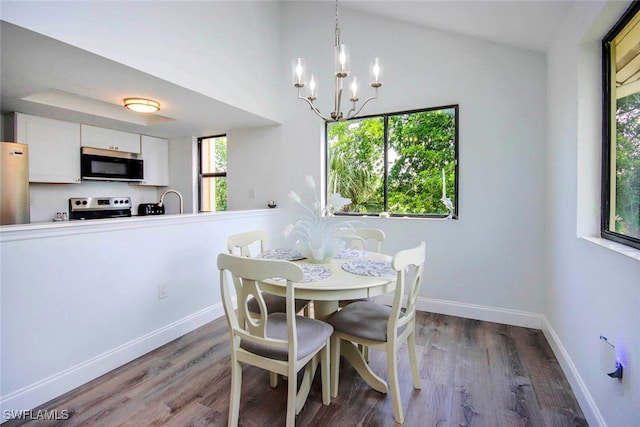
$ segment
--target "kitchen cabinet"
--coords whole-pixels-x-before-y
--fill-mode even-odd
[[[80,164],[80,124],[33,116],[21,113],[14,113],[14,131],[13,140],[17,142],[28,144],[29,148],[29,181],[40,183],[81,183]]]
[[[140,139],[140,135],[132,133],[115,130],[88,125],[81,125],[81,146],[88,147],[111,150],[135,153],[140,153],[141,149]]]
[[[141,135],[141,147],[143,162],[144,174],[144,178],[140,185],[157,186],[169,186],[169,181],[168,140],[151,136]]]

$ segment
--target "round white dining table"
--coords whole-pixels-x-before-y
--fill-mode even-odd
[[[342,266],[345,262],[362,261],[391,261],[391,256],[372,252],[367,252],[365,256],[361,256],[354,258],[332,258],[329,263],[321,264],[312,264],[306,259],[293,262],[302,266],[317,270],[319,269],[329,273],[328,277],[320,278],[314,278],[314,274],[306,281],[295,284],[295,299],[313,300],[313,314],[316,319],[325,320],[339,309],[339,301],[367,298],[381,295],[394,291],[397,277],[388,275],[382,276],[373,276],[351,273],[344,270]],[[383,393],[387,392],[386,382],[372,371],[360,352],[353,343],[343,342],[341,346],[341,355],[347,359],[365,381],[374,389]],[[286,287],[286,281],[275,281],[261,282],[261,289],[266,292],[284,296]]]

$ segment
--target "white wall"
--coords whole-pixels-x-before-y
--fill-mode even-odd
[[[413,219],[377,221],[389,236],[388,250],[398,250],[421,240],[427,241],[428,255],[427,280],[421,294],[426,297],[502,309],[538,313],[543,311],[541,287],[544,281],[544,226],[546,63],[543,55],[382,19],[341,10],[342,40],[352,46],[352,73],[368,80],[368,60],[375,55],[381,57],[386,68],[379,99],[366,108],[366,114],[454,104],[460,104],[460,221]],[[321,78],[319,99],[332,99],[329,77],[332,68],[333,5],[325,2],[292,2],[284,9],[283,60],[282,70],[284,107],[282,126],[229,133],[229,171],[242,167],[242,178],[235,177],[229,182],[234,208],[261,207],[273,197],[286,209],[288,190],[304,190],[304,176],[311,173],[318,183],[322,181],[323,125],[304,103],[296,99],[296,90],[290,83],[290,58],[303,55]],[[256,188],[256,200],[249,199],[250,188]],[[314,16],[315,25],[308,26],[308,16]],[[329,106],[321,103],[325,112]]]
[[[179,191],[183,197],[183,201],[184,213],[198,213],[198,179],[197,137],[185,138],[173,139],[169,141],[169,180],[172,189]],[[176,197],[167,196],[167,209],[172,208],[166,212],[175,212],[177,202]]]
[[[140,218],[4,227],[0,231],[0,252],[2,256],[0,314],[0,361],[0,411],[31,409],[174,339],[207,322],[222,315],[216,259],[218,253],[225,252],[228,235],[255,228],[278,233],[271,225],[278,211],[264,210],[224,213]],[[158,285],[166,285],[168,298],[158,299]]]
[[[640,337],[638,333],[640,318],[640,262],[583,238],[598,235],[601,128],[601,50],[599,41],[614,24],[629,4],[623,2],[577,2],[548,54],[549,95],[548,106],[549,127],[548,186],[548,205],[549,275],[546,288],[544,310],[549,326],[548,336],[556,341],[551,343],[565,356],[563,365],[591,425],[628,426],[637,425],[640,415],[640,379],[633,368],[640,364]],[[619,357],[627,367],[622,382],[607,377],[599,368],[599,335],[604,335],[615,345]]]

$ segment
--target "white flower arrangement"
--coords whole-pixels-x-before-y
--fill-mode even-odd
[[[328,217],[341,210],[346,205],[350,204],[351,200],[343,197],[338,193],[330,195],[325,206],[321,205],[315,182],[311,175],[307,175],[305,179],[308,187],[313,191],[315,198],[312,204],[308,206],[303,202],[301,197],[294,191],[290,191],[288,195],[291,200],[305,209],[307,213],[292,223],[286,225],[282,231],[285,238],[292,236],[297,237],[296,244],[296,249],[312,262],[327,262],[344,249],[344,242],[336,236],[337,231],[353,227],[346,221],[338,223],[328,221]]]

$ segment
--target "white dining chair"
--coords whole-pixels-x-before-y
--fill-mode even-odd
[[[254,257],[265,251],[267,243],[270,237],[269,232],[262,230],[254,230],[229,236],[227,242],[227,249],[230,254],[238,254],[244,257]],[[281,296],[269,294],[262,295],[268,313],[286,312],[286,298]],[[304,314],[310,318],[310,301],[301,299],[295,299],[295,305],[296,313],[304,310]],[[259,313],[258,301],[251,296],[247,301],[248,310],[253,313]],[[270,376],[270,383],[271,387],[277,387],[279,379],[277,373],[272,372]],[[240,316],[241,321],[245,320]]]
[[[217,260],[220,277],[221,294],[231,339],[231,363],[232,375],[228,426],[238,426],[242,380],[242,364],[252,365],[289,377],[287,394],[286,427],[295,426],[295,417],[305,404],[317,366],[316,356],[320,354],[323,405],[328,405],[330,401],[329,353],[330,339],[333,329],[328,323],[295,314],[295,282],[301,282],[305,273],[299,266],[289,261],[256,259],[220,253]],[[286,292],[286,313],[268,313],[259,284],[267,279],[287,281]],[[248,311],[246,303],[249,297],[255,298],[260,308],[258,313]],[[297,373],[305,367],[305,371],[299,390],[297,384]],[[226,278],[229,274],[234,278],[230,281]],[[232,298],[234,291],[236,302]],[[244,318],[244,322],[240,320],[240,315]]]
[[[254,230],[229,236],[227,242],[227,249],[229,254],[238,254],[244,257],[254,257],[265,251],[267,243],[270,237],[269,232],[262,230]],[[268,294],[263,296],[269,313],[280,312],[285,312],[285,298],[280,296]],[[310,301],[298,299],[296,303],[297,312],[306,308]],[[255,299],[249,299],[248,304],[249,310],[253,312],[257,312],[258,306]]]
[[[352,228],[347,228],[339,230],[336,235],[344,240],[346,240],[349,248],[357,249],[374,248],[376,253],[381,253],[381,249],[382,243],[385,239],[385,234],[383,230],[375,228],[369,228],[356,227]],[[361,301],[373,301],[372,297],[363,299],[351,300],[340,300],[338,306],[342,308],[354,302]],[[369,359],[369,351],[367,347],[359,344],[359,349],[367,362]]]
[[[382,243],[385,239],[385,235],[384,231],[376,228],[352,228],[340,229],[336,234],[339,237],[347,241],[349,247],[357,249],[366,249],[370,243],[372,247],[375,248],[375,252],[380,253]]]
[[[269,232],[262,230],[255,230],[253,231],[243,232],[229,236],[227,240],[227,249],[230,254],[238,254],[245,257],[254,257],[260,253],[265,251],[267,242],[270,238]]]
[[[401,344],[407,342],[414,389],[421,389],[416,352],[415,335],[415,306],[421,282],[425,258],[425,243],[421,242],[417,247],[398,252],[391,261],[391,266],[397,272],[393,303],[391,307],[369,301],[359,301],[348,305],[327,319],[335,330],[331,340],[331,354],[332,396],[337,396],[338,388],[341,340],[348,341],[371,348],[385,351],[387,355],[388,384],[386,390],[390,389],[394,412],[394,418],[397,423],[403,424],[404,418],[399,389],[397,355]]]

